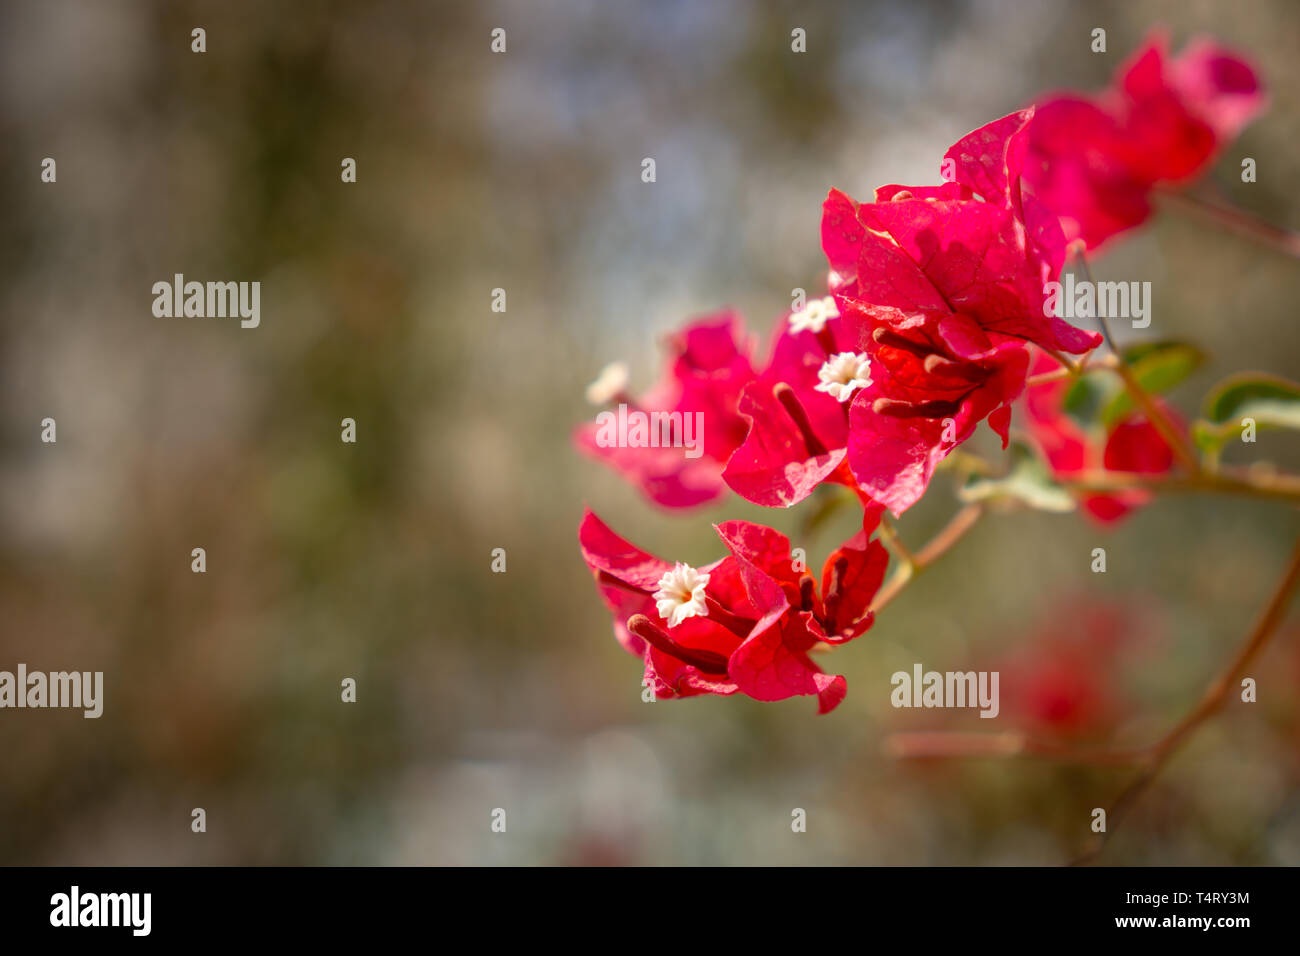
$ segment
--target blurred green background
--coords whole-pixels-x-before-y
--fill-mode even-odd
[[[1251,626],[1300,526],[1293,511],[1261,502],[1186,497],[1159,501],[1113,532],[1074,516],[1016,514],[988,519],[883,614],[872,631],[822,662],[849,679],[848,701],[824,718],[807,698],[767,705],[737,698],[642,704],[639,663],[618,647],[575,543],[584,502],[648,551],[700,564],[720,554],[709,523],[742,516],[791,531],[816,563],[853,528],[853,515],[799,538],[800,512],[773,513],[730,501],[691,516],[665,515],[569,444],[586,384],[609,359],[627,358],[637,392],[659,375],[658,338],[688,317],[731,304],[765,337],[796,288],[820,283],[819,205],[831,185],[863,198],[880,182],[935,182],[941,153],[962,134],[1054,87],[1098,88],[1156,22],[1181,41],[1207,30],[1256,59],[1273,99],[1212,175],[1230,201],[1277,223],[1296,226],[1300,5],[1276,2],[942,3],[548,2],[50,2],[9,2],[0,10],[3,404],[0,668],[104,670],[105,713],[97,722],[72,711],[0,711],[0,864],[1060,863],[1084,845],[1091,807],[1108,805],[1128,778],[1122,771],[1009,761],[895,762],[882,748],[893,731],[1030,727],[1010,704],[1034,689],[1003,684],[1003,717],[891,709],[889,674],[918,662],[938,670],[1050,660],[1063,647],[1084,647],[1110,714],[1098,742],[1146,743],[1190,707]],[[1231,706],[1183,751],[1116,835],[1103,859],[1113,863],[1300,863],[1299,653],[1293,624],[1257,666],[1260,703]],[[1153,334],[1198,342],[1214,359],[1173,396],[1190,413],[1208,384],[1242,367],[1298,375],[1297,263],[1171,210],[1093,265],[1099,278],[1153,281]],[[179,272],[193,279],[262,281],[260,329],[229,320],[154,318],[150,286]],[[956,506],[947,477],[900,524],[913,546],[938,529]],[[1296,467],[1297,439],[1265,431],[1247,453]],[[1242,155],[1258,159],[1258,183],[1243,186],[1235,173]],[[1090,550],[1108,548],[1108,574],[1089,573]],[[1107,54],[1089,52],[1089,30],[1108,29]],[[357,419],[358,444],[339,442],[341,418]],[[43,417],[58,419],[58,444],[39,442]],[[357,158],[358,183],[340,183],[341,158]],[[58,184],[39,182],[43,157],[57,158]],[[790,53],[792,28],[807,29],[808,54]],[[190,573],[191,548],[207,549],[207,574]],[[342,678],[358,680],[358,703],[340,703]],[[491,549],[506,548],[508,572],[490,573]],[[642,157],[656,158],[658,182],[640,182]],[[496,26],[507,29],[508,53],[488,51]],[[207,833],[190,832],[191,808],[207,810]],[[793,807],[808,811],[808,833],[791,833]],[[508,312],[489,310],[495,287],[507,289]],[[196,26],[207,30],[207,53],[189,51]],[[508,811],[505,835],[488,827],[496,807]]]

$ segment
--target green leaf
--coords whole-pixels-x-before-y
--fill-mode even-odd
[[[1159,394],[1172,388],[1184,380],[1204,362],[1206,355],[1193,346],[1176,342],[1153,342],[1131,347],[1125,351],[1124,360],[1143,389],[1152,394]],[[1101,420],[1109,429],[1134,410],[1134,402],[1131,394],[1126,389],[1117,392],[1101,412]]]
[[[1125,363],[1131,366],[1152,355],[1158,354],[1172,348],[1191,348],[1185,344],[1170,340],[1156,340],[1136,343],[1124,348],[1122,357]]]
[[[1207,421],[1198,419],[1191,425],[1192,437],[1195,445],[1202,453],[1212,455],[1217,453],[1228,436],[1223,428]]]
[[[1047,466],[1030,447],[1020,442],[1013,442],[1011,446],[1012,465],[1008,474],[1000,478],[985,478],[972,476],[958,492],[959,498],[966,502],[997,500],[1013,500],[1039,510],[1061,513],[1074,510],[1076,506],[1075,498],[1064,488],[1054,481]]]
[[[1259,425],[1268,424],[1278,427],[1300,428],[1300,384],[1275,376],[1262,373],[1243,373],[1229,377],[1216,385],[1207,396],[1205,404],[1206,419],[1215,424],[1239,423],[1242,418],[1253,417]]]
[[[1300,430],[1300,384],[1270,374],[1249,372],[1231,376],[1217,384],[1205,397],[1205,419],[1193,423],[1193,437],[1199,448],[1208,453],[1217,453],[1224,443],[1239,433],[1244,419],[1252,418],[1257,428],[1286,428]]]
[[[1084,375],[1072,382],[1064,394],[1062,407],[1067,414],[1083,427],[1090,427],[1096,423],[1102,409],[1112,401],[1118,390],[1118,383],[1112,375],[1104,373],[1093,373]]]

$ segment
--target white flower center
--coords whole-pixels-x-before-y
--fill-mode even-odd
[[[791,314],[789,318],[790,330],[795,333],[806,331],[820,333],[829,319],[838,317],[839,313],[833,297],[829,296],[807,302],[803,308]]]
[[[820,381],[815,389],[828,393],[841,403],[849,400],[856,389],[864,387],[871,383],[869,358],[863,353],[841,352],[828,359],[818,372]]]
[[[629,373],[626,364],[620,361],[616,361],[608,364],[603,368],[595,380],[587,386],[585,394],[586,400],[593,405],[602,406],[625,391],[629,380]]]
[[[675,627],[687,618],[694,616],[708,616],[705,600],[705,587],[709,579],[709,574],[703,574],[686,564],[677,563],[673,570],[665,573],[658,582],[658,590],[653,594],[660,617],[666,620],[670,628]]]

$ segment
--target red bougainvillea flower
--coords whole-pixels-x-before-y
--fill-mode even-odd
[[[1021,655],[1001,669],[1001,680],[1008,716],[1027,729],[1054,736],[1075,737],[1102,734],[1111,723],[1110,678],[1109,668],[1099,665],[1097,653],[1090,653],[1087,648],[1059,643],[1045,644],[1022,651]]]
[[[743,498],[768,507],[788,507],[807,497],[820,482],[830,480],[856,489],[857,483],[844,462],[848,432],[848,407],[853,394],[870,383],[870,363],[865,353],[859,351],[841,319],[832,296],[813,300],[781,320],[776,331],[771,358],[761,374],[744,389],[738,408],[750,427],[744,441],[733,454],[723,474],[724,481]]]
[[[1051,624],[1039,629],[1009,657],[991,668],[999,671],[1003,714],[1034,736],[1072,740],[1107,737],[1131,707],[1118,690],[1121,658],[1131,653],[1141,637],[1127,608],[1098,604],[1093,600],[1063,600],[1052,614]]]
[[[729,521],[715,527],[731,554],[702,568],[670,563],[647,554],[614,533],[593,512],[586,512],[578,533],[583,556],[613,617],[616,636],[624,647],[644,660],[646,681],[659,699],[740,692],[758,700],[773,701],[800,695],[816,695],[820,713],[830,712],[847,693],[844,677],[824,674],[808,657],[815,645],[843,643],[864,632],[874,620],[869,605],[883,578],[888,561],[887,551],[870,536],[879,518],[879,509],[868,509],[861,531],[827,558],[820,583],[794,565],[788,539],[772,529],[742,521]]]
[[[578,448],[614,467],[655,503],[666,508],[688,508],[708,503],[727,493],[721,472],[730,455],[746,436],[747,422],[736,409],[743,387],[755,377],[751,359],[754,345],[735,312],[725,311],[693,321],[669,337],[670,364],[662,381],[636,401],[626,394],[626,371],[621,365],[608,366],[588,389],[587,398],[595,404],[609,404],[613,409],[601,413],[596,422],[581,426],[574,436]]]
[[[846,302],[890,307],[907,312],[945,312],[967,314],[986,334],[1026,340],[1045,348],[1077,354],[1099,346],[1100,335],[1073,327],[1047,310],[1045,284],[1058,276],[1065,254],[1065,240],[1057,225],[1041,204],[1021,196],[1020,181],[1034,111],[1025,110],[989,123],[959,140],[945,155],[944,170],[954,179],[940,186],[910,187],[887,185],[876,190],[875,202],[859,204],[833,189],[823,207],[822,247],[840,284],[836,296],[842,313]]]
[[[1020,181],[1032,111],[1022,111],[992,122],[961,139],[945,155],[944,172],[952,180],[938,187],[881,186],[873,203],[860,204],[833,190],[825,203],[822,227],[823,246],[836,280],[836,300],[844,319],[848,341],[870,360],[871,382],[854,396],[846,460],[861,489],[898,515],[921,497],[938,462],[971,434],[984,417],[1006,442],[1011,402],[1021,391],[1028,362],[1025,343],[1078,354],[1100,345],[1101,336],[1072,327],[1046,308],[1046,283],[1057,277],[1064,259],[1064,239],[1054,217],[1035,200],[1021,196]]]
[[[1032,385],[1025,390],[1024,401],[1028,431],[1038,444],[1054,474],[1065,480],[1082,473],[1105,470],[1142,474],[1163,474],[1174,468],[1175,454],[1158,430],[1139,412],[1129,413],[1102,435],[1085,428],[1064,410],[1063,402],[1071,383],[1065,379]],[[1082,495],[1081,502],[1087,513],[1105,525],[1118,521],[1149,500],[1151,494],[1139,488],[1116,493]],[[1039,352],[1030,370],[1034,376],[1059,367],[1051,357]],[[1168,420],[1181,427],[1177,413],[1156,398]]]
[[[1168,57],[1166,36],[1157,32],[1118,71],[1113,86],[1095,97],[1064,92],[1041,99],[1030,129],[1029,152],[1023,175],[1033,193],[1057,214],[1068,240],[1081,239],[1090,249],[1145,221],[1151,213],[1151,191],[1159,184],[1182,185],[1202,174],[1216,156],[1264,106],[1265,98],[1259,79],[1247,61],[1207,39],[1192,41],[1178,58]]]
[[[873,379],[852,403],[847,460],[863,491],[899,515],[922,496],[938,463],[956,446],[968,439],[984,418],[1007,445],[1011,403],[1023,389],[1029,358],[1026,348],[1017,341],[986,335],[970,317],[959,313],[907,313],[884,307],[857,307],[852,322],[871,343]]]

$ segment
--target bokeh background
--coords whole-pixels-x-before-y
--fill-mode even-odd
[[[1211,175],[1226,199],[1279,224],[1296,226],[1300,5],[1277,2],[656,2],[303,3],[19,0],[0,7],[0,260],[3,350],[0,668],[104,670],[105,715],[93,721],[74,711],[0,711],[0,864],[1062,863],[1087,841],[1090,808],[1109,804],[1128,778],[1124,771],[1008,760],[897,762],[883,748],[896,731],[1026,727],[1067,739],[1135,745],[1154,739],[1191,705],[1246,633],[1281,569],[1300,520],[1276,504],[1189,496],[1157,502],[1111,532],[1074,515],[1011,514],[988,519],[885,612],[871,632],[823,662],[849,679],[848,701],[824,718],[810,700],[641,702],[640,665],[618,647],[575,544],[584,502],[649,551],[700,564],[719,555],[711,522],[747,516],[792,532],[815,562],[852,530],[851,514],[803,536],[798,513],[766,513],[733,500],[690,516],[660,514],[610,472],[571,449],[570,430],[590,415],[582,388],[609,359],[626,358],[638,391],[659,375],[658,338],[688,317],[732,305],[765,335],[797,287],[818,287],[820,202],[831,185],[863,197],[881,182],[936,182],[939,157],[958,136],[1054,87],[1098,88],[1155,23],[1180,42],[1202,30],[1250,52],[1271,90],[1272,102]],[[1102,859],[1112,863],[1300,863],[1300,657],[1293,623],[1256,667],[1260,703],[1233,706],[1191,741],[1115,836]],[[1276,253],[1171,211],[1093,264],[1099,277],[1154,282],[1154,334],[1196,341],[1213,359],[1172,397],[1188,413],[1216,378],[1246,367],[1297,376],[1300,267]],[[1003,717],[891,709],[889,675],[917,661],[938,670],[1002,666]],[[262,327],[244,331],[232,320],[154,318],[150,286],[179,272],[195,279],[262,281]],[[940,527],[957,505],[944,477],[900,525],[914,546]],[[1267,431],[1247,453],[1295,467],[1300,439]],[[1239,161],[1258,159],[1258,183],[1238,182]],[[358,444],[339,442],[341,418],[357,419]],[[1089,52],[1089,30],[1108,30],[1108,53]],[[1108,548],[1109,573],[1088,572],[1096,546]],[[341,158],[357,158],[358,183],[340,183]],[[39,182],[43,157],[57,158],[58,184]],[[43,417],[57,418],[58,444],[39,442]],[[792,28],[807,29],[808,54],[790,53]],[[190,573],[191,548],[207,549],[207,574]],[[342,678],[358,680],[358,703],[340,703]],[[189,52],[193,27],[207,29],[207,53]],[[642,157],[656,158],[658,182],[640,182]],[[490,573],[491,549],[506,548],[507,573]],[[507,29],[508,53],[488,51],[496,26]],[[791,833],[792,808],[808,811],[808,833]],[[207,833],[190,832],[193,807],[207,810]],[[507,289],[507,313],[489,310],[493,288]],[[489,830],[496,807],[507,809],[507,833]]]

